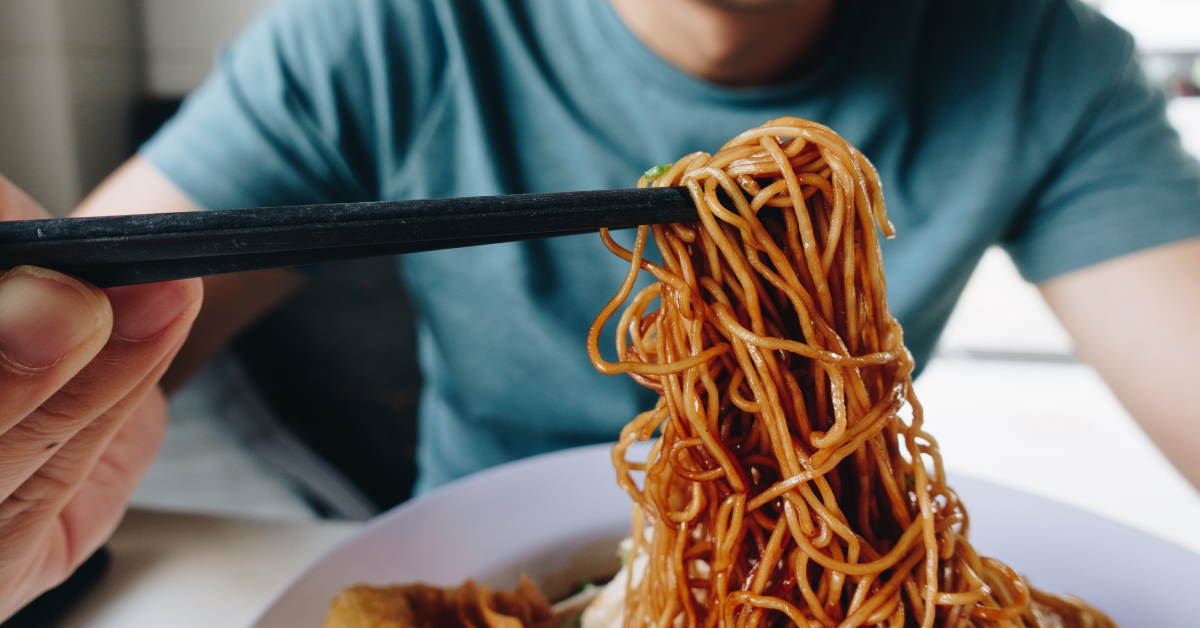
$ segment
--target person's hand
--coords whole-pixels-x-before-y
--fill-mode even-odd
[[[153,461],[165,429],[166,403],[157,383],[185,338],[200,307],[202,288],[199,279],[102,290],[66,275],[32,267],[18,267],[0,275],[0,620],[10,616],[42,592],[60,583],[112,533],[146,470]],[[46,218],[44,210],[0,176],[0,220]]]

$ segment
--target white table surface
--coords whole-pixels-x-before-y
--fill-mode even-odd
[[[98,586],[75,607],[59,628],[159,628],[242,627],[250,624],[267,602],[306,566],[356,532],[362,523],[303,521],[259,521],[131,509],[108,544],[113,556],[110,570]]]

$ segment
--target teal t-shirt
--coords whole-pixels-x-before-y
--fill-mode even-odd
[[[842,0],[820,67],[801,80],[761,89],[728,89],[688,76],[655,55],[626,28],[604,0],[286,0],[274,6],[220,55],[217,70],[141,153],[203,208],[222,208],[632,187],[641,171],[695,150],[713,151],[740,132],[782,115],[799,116],[827,124],[864,152],[879,169],[897,238],[883,243],[891,306],[919,363],[925,361],[984,248],[1000,242],[1010,252],[1027,279],[1037,281],[1143,248],[1200,235],[1200,171],[1164,118],[1163,98],[1143,81],[1129,35],[1078,1],[1043,0]],[[420,357],[425,380],[419,418],[419,491],[504,461],[560,448],[613,439],[626,421],[653,403],[653,394],[627,378],[594,372],[583,347],[588,325],[619,284],[627,266],[606,251],[595,234],[411,255],[400,264],[420,315]]]

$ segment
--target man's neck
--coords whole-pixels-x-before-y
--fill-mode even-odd
[[[832,21],[835,0],[610,0],[614,10],[632,32],[656,53],[685,72],[714,83],[736,87],[766,86],[802,76],[815,65]]]

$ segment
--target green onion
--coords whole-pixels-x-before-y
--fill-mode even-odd
[[[644,173],[644,178],[648,180],[652,180],[661,176],[671,169],[674,164],[663,164],[651,168]]]

